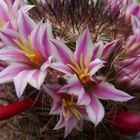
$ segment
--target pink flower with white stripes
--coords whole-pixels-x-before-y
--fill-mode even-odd
[[[56,40],[52,41],[55,47],[55,51],[54,53],[55,58],[58,62],[53,63],[52,66],[55,69],[61,72],[66,74],[69,78],[66,85],[58,92],[64,93],[68,93],[71,95],[77,96],[77,105],[84,105],[89,118],[95,125],[95,126],[103,119],[104,115],[104,108],[101,103],[99,99],[107,100],[120,101],[127,101],[133,98],[133,97],[122,91],[117,89],[111,84],[107,82],[106,82],[101,78],[97,76],[96,76],[98,71],[104,66],[105,62],[101,60],[96,58],[96,60],[93,55],[94,53],[95,55],[94,49],[95,51],[94,46],[92,42],[90,34],[88,30],[85,30],[83,34],[77,39],[75,53],[74,51],[74,55],[69,48],[60,42]]]
[[[16,28],[12,26],[15,26],[11,23],[16,19],[18,15],[20,10],[24,11],[25,12],[26,12],[35,6],[30,5],[26,5],[23,0],[14,0],[16,1],[10,0],[0,0],[0,28],[4,26],[5,24],[9,24],[6,26],[9,26],[11,28]]]
[[[53,101],[51,107],[51,109],[50,114],[55,115],[59,115],[60,117],[60,118],[54,129],[55,130],[60,129],[64,127],[65,129],[64,139],[65,138],[66,138],[74,128],[78,130],[82,130],[83,128],[83,121],[88,119],[87,112],[86,114],[85,107],[81,105],[77,105],[77,97],[66,93],[62,93],[58,91],[61,89],[61,86],[57,85],[50,85],[52,86],[47,85],[45,86],[44,87],[45,91],[52,97]]]
[[[0,37],[3,42],[6,46],[4,48],[0,49],[0,59],[8,63],[9,66],[5,68],[1,73],[0,71],[0,84],[4,83],[14,81],[15,86],[17,95],[19,97],[22,95],[27,83],[39,90],[47,74],[47,70],[46,69],[50,66],[52,58],[51,53],[51,49],[49,41],[50,38],[52,38],[51,26],[50,23],[44,23],[41,21],[37,24],[25,13],[21,12],[17,19],[17,24],[18,32],[8,28],[4,28],[0,30]]]

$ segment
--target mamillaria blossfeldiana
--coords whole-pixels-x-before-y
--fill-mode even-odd
[[[35,106],[41,106],[43,101],[40,96],[47,97],[45,100],[49,105],[49,114],[47,111],[46,115],[59,116],[59,121],[56,122],[57,119],[53,122],[54,130],[64,128],[64,138],[68,137],[74,129],[82,131],[86,122],[92,123],[95,127],[100,126],[102,122],[106,122],[113,127],[125,133],[130,133],[131,129],[125,128],[129,125],[134,125],[134,130],[131,134],[140,131],[139,113],[132,113],[126,102],[137,99],[137,95],[135,93],[139,91],[140,87],[139,80],[140,82],[140,62],[139,58],[140,50],[140,27],[139,2],[134,0],[117,1],[89,0],[84,1],[80,0],[75,1],[71,0],[42,0],[38,1],[36,5],[31,5],[19,0],[0,0],[0,41],[3,45],[0,51],[0,60],[4,66],[0,72],[0,84],[3,85],[7,83],[14,83],[15,91],[18,100],[23,100],[8,106],[0,108],[0,120],[6,119],[26,110],[34,104]],[[38,99],[33,98],[39,95]],[[128,117],[124,114],[129,114]],[[123,124],[123,127],[118,126]],[[14,112],[10,111],[12,108]],[[129,118],[133,120],[131,122]]]

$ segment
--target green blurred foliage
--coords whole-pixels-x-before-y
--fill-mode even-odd
[[[35,4],[37,4],[37,0],[27,0],[29,4],[37,5]]]

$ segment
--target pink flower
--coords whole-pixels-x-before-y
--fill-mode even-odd
[[[77,105],[77,97],[74,96],[66,93],[63,93],[59,92],[61,86],[57,85],[50,85],[52,86],[47,85],[45,86],[44,87],[45,91],[53,98],[53,102],[51,108],[50,114],[56,115],[60,115],[60,118],[54,129],[55,130],[60,129],[64,127],[65,127],[65,132],[64,137],[66,138],[74,128],[78,130],[81,130],[83,126],[83,120],[88,118],[87,115],[86,110],[85,112],[85,107],[80,105]]]
[[[140,71],[139,73],[140,69],[139,70],[140,66],[140,56],[139,58],[140,53],[140,49],[139,49],[140,47],[139,38],[140,40],[138,32],[135,30],[138,33],[136,34],[135,32],[135,35],[131,36],[126,43],[124,50],[125,50],[124,57],[124,59],[120,61],[117,61],[115,65],[116,69],[116,80],[119,85],[123,85],[124,87],[124,85],[128,88],[139,89],[140,85]]]
[[[135,16],[131,16],[131,20],[133,32],[137,42],[139,42],[140,40],[140,18],[139,18]]]
[[[15,0],[13,3],[13,0],[0,0],[0,27],[3,27],[6,23],[10,25],[8,25],[6,26],[11,26],[13,28],[12,26],[15,26],[10,24],[12,24],[12,23],[11,21],[16,19],[18,14],[19,14],[19,10],[21,10],[25,12],[26,12],[32,8],[34,6],[29,5],[25,5],[24,1],[22,0]],[[8,22],[10,23],[7,23]]]
[[[58,92],[67,93],[71,95],[77,96],[77,105],[84,105],[89,118],[95,125],[95,126],[103,119],[104,115],[104,109],[99,99],[107,100],[120,101],[127,101],[133,98],[133,97],[122,91],[117,89],[111,84],[96,76],[95,76],[100,69],[104,66],[105,62],[101,60],[96,58],[96,60],[93,55],[94,54],[95,54],[94,50],[94,46],[93,44],[88,30],[86,30],[78,39],[76,43],[76,49],[73,56],[73,54],[69,48],[60,42],[55,40],[53,43],[56,49],[54,53],[57,61],[59,61],[52,64],[52,67],[57,70],[66,74],[69,78],[66,85]]]
[[[8,63],[10,65],[9,66],[5,68],[1,73],[0,71],[0,83],[4,83],[14,81],[15,86],[17,95],[19,97],[21,96],[24,90],[28,83],[37,89],[39,89],[43,82],[46,76],[47,72],[46,68],[50,66],[52,58],[51,53],[51,49],[49,41],[50,38],[52,38],[51,26],[48,22],[46,23],[40,22],[36,25],[32,19],[25,13],[21,12],[19,16],[18,15],[17,24],[18,32],[14,31],[15,30],[5,28],[0,31],[0,37],[3,42],[6,46],[4,48],[0,49],[0,59]]]
[[[131,18],[132,15],[137,17],[140,18],[140,13],[139,15],[140,11],[140,4],[138,0],[129,0],[128,3],[128,5],[125,12],[126,19],[129,23],[130,22]]]

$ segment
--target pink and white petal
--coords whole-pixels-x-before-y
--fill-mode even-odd
[[[19,10],[20,10],[26,13],[27,12],[36,6],[34,5],[26,5],[22,6]]]
[[[56,57],[54,57],[56,60],[66,64],[72,64],[72,60],[73,54],[71,50],[64,44],[61,42],[57,40],[53,40],[51,41],[54,46],[53,55]]]
[[[61,110],[61,103],[56,101],[57,100],[53,101],[52,106],[51,104],[51,109],[49,114],[54,115],[56,115],[60,114]]]
[[[49,59],[45,61],[42,65],[40,69],[43,71],[44,71],[49,67],[51,66],[52,61],[53,57],[51,56],[47,58]]]
[[[61,88],[59,92],[62,93],[66,93],[74,95],[78,97],[78,99],[77,104],[80,105],[86,105],[90,103],[90,97],[86,92],[80,82],[77,76],[75,75],[74,75],[68,80],[67,85],[66,85],[62,88]]]
[[[70,77],[73,73],[73,71],[66,65],[60,62],[55,62],[51,64],[51,68],[55,69],[56,70],[65,74],[68,74]]]
[[[137,35],[139,35],[136,33],[139,33],[135,31],[139,30],[140,26],[140,25],[139,21],[140,23],[140,21],[138,17],[131,15],[131,20],[133,32]]]
[[[42,21],[38,24],[40,24],[38,27],[38,32],[34,32],[37,34],[35,34],[36,38],[40,38],[38,40],[38,46],[36,46],[41,54],[46,58],[48,58],[50,55],[51,50],[50,39],[48,34],[47,23],[43,23],[43,21]]]
[[[35,26],[35,22],[25,13],[21,12],[17,19],[17,23],[18,29],[21,34],[21,36],[22,34],[24,38],[27,42],[28,38],[28,37],[34,28]]]
[[[20,0],[15,0],[12,6],[12,10],[11,8],[12,12],[11,14],[16,18],[17,13],[18,15],[18,11],[24,4],[24,2]]]
[[[66,138],[71,132],[74,128],[76,128],[78,122],[74,116],[70,117],[65,123],[65,127],[64,138]]]
[[[15,64],[12,64],[3,69],[4,70],[0,72],[0,83],[2,84],[3,83],[12,82],[13,81],[15,76],[20,72],[26,69],[31,69],[26,65],[18,63],[13,63]]]
[[[102,58],[102,56],[104,49],[104,45],[102,41],[97,42],[99,43],[94,43],[93,53],[92,56],[91,60],[95,60],[96,58],[100,58],[98,59]]]
[[[115,50],[119,47],[117,46],[120,46],[120,43],[123,41],[119,39],[117,40],[115,40],[111,42],[104,46],[103,54],[102,55],[102,59],[103,57],[106,61],[109,57],[114,51]]]
[[[16,44],[15,45],[14,39],[19,39],[19,35],[16,31],[9,29],[5,29],[5,28],[1,30],[0,31],[0,37],[3,42],[5,45],[14,47],[19,48]]]
[[[54,85],[43,85],[43,89],[45,90],[48,95],[52,97],[54,101],[59,102],[60,100],[60,98],[58,94],[57,95],[58,92],[61,88],[61,86],[57,84],[52,84]]]
[[[97,71],[103,67],[105,62],[99,59],[96,59],[92,61],[89,66],[89,71],[91,76],[95,74]]]
[[[95,127],[96,126],[101,122],[103,118],[105,113],[103,105],[102,105],[98,99],[94,96],[92,96],[90,104],[86,106],[86,111],[90,120],[94,123]]]
[[[90,96],[84,89],[85,88],[81,88],[79,91],[78,101],[77,104],[80,105],[88,105],[90,102],[91,101]]]
[[[19,99],[21,97],[26,87],[28,82],[32,76],[35,71],[36,70],[25,70],[21,72],[14,78],[14,83],[16,91],[16,93]]]
[[[72,77],[68,79],[67,84],[68,85],[64,85],[59,91],[59,93],[67,93],[72,94],[76,96],[79,96],[79,90],[81,90],[82,86],[77,76],[75,74],[71,76]]]
[[[6,3],[4,0],[0,0],[0,20],[2,17],[2,20],[7,21],[9,21],[10,17],[10,16],[7,4]]]
[[[10,10],[13,5],[13,0],[5,0],[6,3],[9,8],[10,8]]]
[[[1,49],[0,50],[0,60],[6,61],[9,62],[22,62],[30,64],[28,63],[30,63],[26,56],[19,50],[11,47],[5,47]]]
[[[42,37],[42,44],[44,48],[44,52],[45,52],[47,57],[51,55],[53,55],[54,52],[53,51],[52,47],[54,47],[50,41],[50,39],[53,39],[54,38],[52,32],[52,27],[50,22],[49,24],[48,20],[45,24],[44,22],[43,25],[42,29],[43,29],[41,36],[42,35],[41,39]]]
[[[108,100],[119,101],[121,102],[130,100],[134,98],[135,97],[131,96],[124,92],[115,88],[113,85],[106,82],[102,82],[98,84],[94,90],[94,92],[95,96],[101,99]]]
[[[7,28],[12,30],[17,31],[16,21],[14,20],[10,21],[9,21],[6,23],[5,24],[3,27],[3,28]]]
[[[63,128],[65,125],[65,119],[63,115],[61,114],[60,113],[60,118],[58,122],[54,128],[53,130],[57,130]]]
[[[87,65],[87,61],[89,61],[86,59],[91,59],[91,58],[93,51],[93,45],[91,37],[88,29],[87,29],[81,34],[83,35],[80,35],[76,42],[76,49],[74,55],[76,59],[78,62],[79,64],[80,62],[80,58],[82,54],[82,56],[83,62],[85,66]]]
[[[47,74],[47,71],[36,70],[33,74],[31,78],[29,79],[28,83],[33,87],[39,90],[45,79]]]
[[[46,56],[46,52],[44,47],[42,43],[43,34],[45,29],[44,30],[43,21],[40,21],[34,29],[31,34],[31,38],[32,44],[34,49],[36,50],[46,58],[49,56]]]

